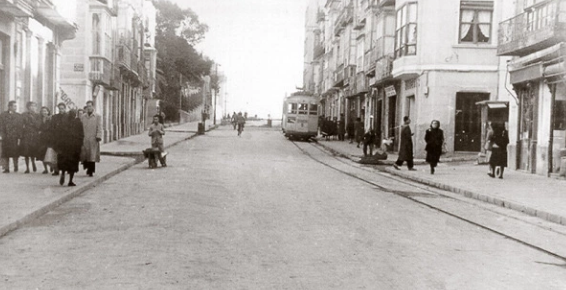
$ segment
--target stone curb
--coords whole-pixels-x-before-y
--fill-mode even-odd
[[[94,180],[80,185],[73,190],[71,190],[62,196],[56,198],[50,202],[14,221],[4,226],[0,227],[0,237],[1,237],[38,218],[64,203],[65,203],[78,196],[90,189],[95,187],[105,181],[140,162],[138,159],[134,159],[129,162],[119,167],[104,175],[98,177]]]
[[[474,192],[453,186],[404,173],[399,171],[388,168],[381,169],[382,170],[393,175],[414,181],[420,183],[461,195],[465,197],[474,199],[495,205],[513,210],[551,222],[563,225],[566,225],[566,216],[561,216],[518,203]]]
[[[144,158],[138,158],[143,154],[127,154],[130,152],[104,152],[109,154],[103,154],[101,151],[101,155],[107,155],[124,157],[125,156],[134,158],[126,164],[122,165],[106,174],[99,176],[95,179],[89,182],[79,185],[62,196],[56,198],[48,203],[8,224],[0,227],[0,238],[28,223],[44,215],[52,210],[82,194],[88,190],[93,188],[114,176],[126,170],[135,165],[143,162]],[[195,133],[183,139],[173,142],[164,148],[169,148],[199,135]],[[208,129],[207,132],[216,128],[217,126]]]

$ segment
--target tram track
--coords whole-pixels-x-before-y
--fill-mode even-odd
[[[566,262],[566,228],[505,209],[473,200],[434,188],[385,173],[374,168],[369,168],[355,163],[344,156],[327,150],[314,142],[303,142],[291,141],[297,149],[314,161],[328,168],[372,186],[379,191],[389,193],[478,227],[544,253],[560,259]]]

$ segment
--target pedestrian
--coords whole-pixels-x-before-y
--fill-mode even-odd
[[[344,141],[345,139],[345,121],[342,113],[340,121],[338,119],[337,130],[338,140],[340,141]]]
[[[48,161],[44,159],[48,148],[52,148],[51,141],[51,114],[50,109],[44,106],[40,111],[40,118],[41,122],[39,128],[39,140],[38,153],[40,157],[36,159],[42,161],[44,169],[43,174],[47,174],[49,172],[47,167],[50,166],[52,171],[54,167],[46,162]]]
[[[56,153],[60,153],[56,150],[58,144],[56,144],[60,141],[58,137],[59,136],[59,132],[63,131],[63,130],[66,125],[67,118],[66,114],[67,108],[65,103],[62,102],[57,105],[58,110],[58,114],[53,115],[51,119],[51,127],[50,132],[51,144]],[[59,170],[57,164],[52,164],[53,174],[51,175],[55,176],[59,175]]]
[[[493,178],[497,176],[501,179],[503,178],[504,168],[507,167],[507,146],[509,143],[508,133],[503,123],[492,122],[491,128],[492,126],[493,134],[489,140],[492,151],[489,161],[490,173],[487,174]]]
[[[232,115],[231,122],[233,126],[233,130],[236,130],[237,128],[237,115],[235,111],[234,111]]]
[[[431,174],[435,174],[435,168],[439,161],[440,157],[442,153],[442,147],[444,143],[444,135],[443,130],[440,129],[440,122],[437,120],[433,120],[431,123],[430,128],[426,130],[425,135],[425,140],[426,144],[425,149],[427,153],[426,156],[426,162],[428,162],[430,166],[430,170]]]
[[[79,165],[84,136],[83,129],[83,125],[77,117],[77,110],[70,110],[69,112],[63,115],[64,118],[58,127],[58,131],[54,132],[54,136],[56,140],[54,143],[55,148],[54,148],[57,153],[57,166],[59,171],[61,171],[60,175],[59,184],[62,185],[65,183],[65,173],[69,173],[69,179],[68,186],[76,186],[73,180],[75,174],[79,169]]]
[[[165,130],[164,125],[160,121],[159,115],[155,115],[153,118],[153,121],[149,128],[148,134],[151,138],[151,143],[152,149],[156,149],[160,152],[157,156],[160,162],[162,167],[167,167],[165,156],[163,137]]]
[[[354,123],[355,133],[355,137],[357,144],[357,148],[360,148],[360,144],[363,140],[364,130],[364,123],[362,122],[360,117],[358,117],[357,119],[356,117],[356,122]]]
[[[400,142],[400,148],[398,154],[398,159],[393,165],[394,169],[400,170],[400,166],[405,162],[407,162],[407,166],[409,171],[415,171],[414,167],[413,156],[413,145],[412,138],[413,134],[409,126],[411,122],[410,118],[408,116],[404,116],[403,120],[405,124],[401,127]]]
[[[8,101],[8,110],[0,114],[0,135],[2,139],[2,151],[1,156],[4,167],[3,173],[10,173],[10,168],[9,162],[12,158],[14,172],[18,172],[18,164],[20,153],[20,145],[23,127],[22,117],[17,111],[17,105],[16,101]]]
[[[37,103],[29,101],[31,102],[27,102],[26,107],[27,111],[22,114],[23,127],[23,131],[21,143],[21,151],[22,156],[24,156],[26,168],[25,172],[26,174],[30,173],[30,160],[31,162],[33,172],[37,172],[37,168],[35,162],[36,159],[40,159],[44,156],[40,156],[40,152],[39,131],[41,124],[41,117],[39,113],[37,113]]]
[[[96,167],[96,163],[100,162],[100,142],[102,139],[102,117],[94,112],[94,105],[92,101],[87,101],[86,112],[79,118],[83,125],[84,139],[82,145],[81,160],[86,168],[87,174],[88,176],[92,177],[95,172]]]
[[[375,143],[376,135],[374,130],[372,129],[370,129],[364,134],[363,139],[363,152],[364,156],[368,156],[367,152],[369,147],[369,156],[373,156],[373,147]]]
[[[243,116],[241,112],[239,112],[237,116],[237,122],[238,132],[238,136],[241,136],[241,133],[244,129],[245,122],[246,120],[244,116]]]
[[[486,142],[485,140],[484,148],[486,152],[485,155],[485,157],[488,163],[491,157],[492,151],[492,145],[491,140],[493,136],[493,130],[491,124],[491,122],[488,122],[487,124]],[[488,174],[493,172],[491,171],[491,167],[488,167]]]
[[[346,129],[349,140],[349,143],[352,144],[355,138],[355,129],[354,120],[352,119],[351,118],[348,122],[347,126],[346,124]]]

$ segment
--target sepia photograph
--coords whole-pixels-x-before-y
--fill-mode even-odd
[[[523,289],[566,290],[566,0],[0,0],[0,290],[268,289],[477,290]]]

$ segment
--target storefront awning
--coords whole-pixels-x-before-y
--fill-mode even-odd
[[[491,109],[504,108],[508,108],[509,102],[507,101],[491,101],[487,100],[489,101],[484,101],[476,102],[476,105],[485,106],[486,106]]]

